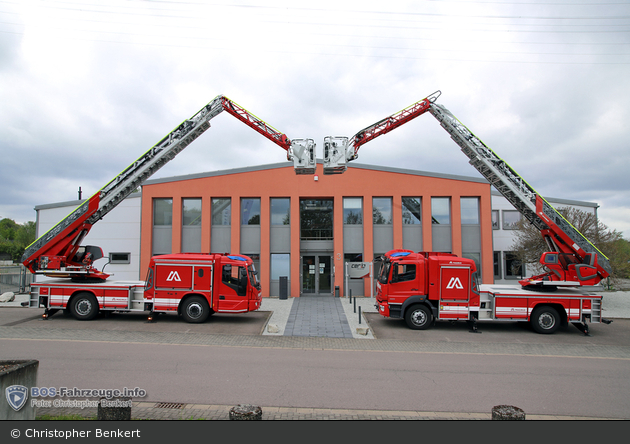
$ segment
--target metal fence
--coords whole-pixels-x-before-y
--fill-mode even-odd
[[[0,294],[7,292],[13,292],[17,294],[22,294],[30,292],[30,285],[33,280],[33,276],[27,268],[20,264],[15,265],[0,265]]]

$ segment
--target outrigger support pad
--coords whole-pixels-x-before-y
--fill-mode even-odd
[[[477,321],[477,317],[474,315],[472,315],[471,319],[467,321],[468,324],[470,328],[469,332],[473,333],[477,333],[481,334],[482,332],[478,330]]]
[[[579,330],[584,333],[585,336],[591,336],[589,329],[588,324],[579,322],[573,323],[573,325]]]

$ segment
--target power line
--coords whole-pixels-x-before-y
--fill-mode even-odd
[[[351,9],[314,8],[302,7],[286,7],[262,5],[231,4],[196,2],[179,2],[156,0],[147,1],[141,0],[144,4],[148,3],[152,6],[140,8],[131,6],[104,4],[106,8],[112,7],[122,9],[141,9],[155,11],[178,12],[182,10],[163,8],[152,7],[157,3],[179,5],[189,5],[211,7],[222,7],[236,9],[249,9],[309,12],[342,13],[349,13],[384,16],[391,15],[436,17],[459,18],[513,19],[518,20],[620,20],[629,19],[630,15],[622,15],[596,16],[592,15],[582,16],[536,16],[514,15],[462,14],[450,12],[446,13],[433,12],[395,11],[371,11]],[[133,12],[97,9],[88,9],[102,6],[98,5],[72,2],[55,2],[59,4],[68,4],[76,7],[58,6],[51,5],[52,1],[41,2],[40,7],[49,9],[66,10],[85,13],[85,12],[126,15],[146,15],[146,12]],[[589,5],[598,6],[600,11],[602,5],[630,6],[628,3],[597,3]],[[23,5],[23,2],[4,0],[0,0],[0,3],[19,5]],[[179,16],[176,18],[196,18],[196,16],[188,15],[186,16]],[[576,6],[584,6],[585,4],[578,3],[569,5]],[[546,3],[532,3],[538,5],[546,5]],[[527,5],[529,3],[521,3]]]

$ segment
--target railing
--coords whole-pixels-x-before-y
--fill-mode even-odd
[[[11,292],[19,294],[29,293],[30,284],[33,282],[33,275],[29,272],[27,268],[20,264],[13,265],[4,265],[0,266],[0,294],[7,292]]]

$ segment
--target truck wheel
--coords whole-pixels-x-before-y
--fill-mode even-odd
[[[205,298],[198,296],[191,296],[184,301],[181,308],[181,313],[184,320],[189,323],[202,323],[206,321],[210,314],[210,309]]]
[[[99,308],[97,300],[93,294],[86,292],[82,292],[73,297],[69,306],[69,309],[72,315],[78,320],[91,320],[98,314]]]
[[[427,306],[423,305],[414,305],[408,308],[405,313],[405,321],[407,325],[410,329],[418,330],[422,330],[427,329],[430,325],[432,319],[432,315],[430,310]]]
[[[559,328],[561,320],[559,313],[555,308],[548,306],[537,306],[532,312],[530,320],[532,327],[536,332],[543,334],[552,334]]]

